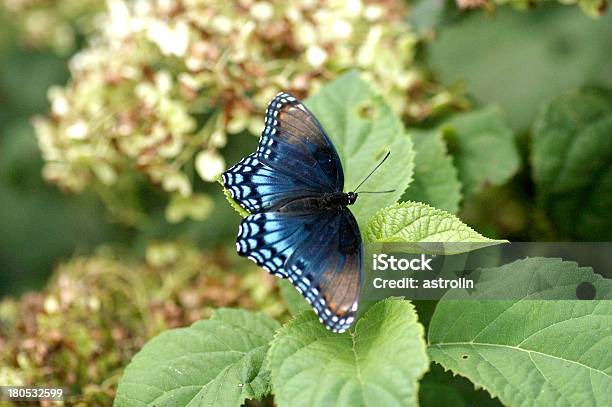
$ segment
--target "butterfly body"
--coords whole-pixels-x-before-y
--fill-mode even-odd
[[[298,199],[290,202],[278,208],[278,211],[283,212],[317,211],[332,210],[342,211],[346,206],[354,204],[358,195],[352,192],[347,193],[339,192],[334,192],[332,193],[325,193],[319,197],[310,197]]]
[[[337,151],[315,116],[297,99],[286,93],[279,93],[270,104],[266,113],[266,124],[256,152],[246,157],[223,174],[224,185],[236,202],[251,213],[240,224],[236,247],[239,255],[247,257],[274,275],[288,279],[310,304],[325,326],[335,332],[343,332],[354,322],[363,278],[363,246],[357,222],[348,207],[356,202],[358,194],[354,192],[343,193],[344,175]]]

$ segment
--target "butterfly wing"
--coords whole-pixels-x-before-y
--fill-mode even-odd
[[[270,103],[266,112],[265,127],[260,140],[257,152],[258,158],[267,165],[278,171],[291,177],[329,192],[342,191],[344,186],[344,177],[341,162],[336,149],[316,117],[299,100],[287,93],[281,92]]]
[[[283,212],[266,212],[248,216],[241,221],[236,244],[238,254],[251,260],[269,272],[283,278],[287,278],[288,274],[285,268],[286,261],[294,252],[303,239],[305,232],[321,221],[316,213],[302,214],[290,214]]]
[[[358,305],[359,296],[363,280],[363,248],[360,232],[355,218],[346,207],[338,211],[332,211],[331,218],[326,225],[310,235],[296,250],[286,264],[289,279],[304,296],[318,315],[322,323],[334,332],[342,332],[349,328],[354,320]]]
[[[279,93],[269,105],[266,115],[266,126],[262,134],[257,152],[246,157],[223,174],[223,184],[235,201],[251,213],[257,213],[275,210],[289,202],[306,197],[318,197],[324,193],[342,191],[344,179],[341,163],[333,144],[314,115],[297,99],[286,93]]]
[[[275,275],[289,279],[300,293],[305,297],[326,327],[336,332],[342,332],[348,328],[354,320],[363,279],[363,251],[361,237],[356,220],[348,209],[344,208],[338,210],[329,210],[317,212],[278,212],[262,213],[249,216],[242,221],[237,242],[238,253],[249,258]]]
[[[304,182],[297,178],[286,175],[263,164],[257,157],[257,153],[253,153],[243,159],[225,172],[222,176],[224,185],[234,200],[251,213],[257,213],[274,210],[293,200],[310,196],[318,196],[325,192],[318,187]]]
[[[337,332],[345,331],[353,322],[363,278],[363,251],[360,233],[354,217],[347,208],[325,209],[316,203],[323,194],[343,191],[344,177],[340,159],[331,141],[314,115],[297,99],[286,93],[279,93],[270,104],[266,113],[266,124],[256,153],[250,155],[223,174],[224,185],[239,204],[252,213],[241,222],[236,244],[239,255],[248,257],[273,274],[290,280],[312,306],[326,327]]]

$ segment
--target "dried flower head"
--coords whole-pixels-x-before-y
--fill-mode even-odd
[[[279,298],[273,278],[248,262],[235,263],[222,251],[215,253],[202,253],[192,248],[172,243],[155,243],[148,248],[145,262],[127,263],[116,258],[113,252],[103,248],[92,258],[76,258],[58,268],[44,292],[27,294],[18,301],[7,299],[0,302],[0,381],[4,385],[39,385],[43,383],[48,387],[60,386],[69,389],[69,404],[87,406],[111,404],[122,369],[148,339],[165,329],[186,326],[211,314],[213,309],[219,307],[236,307],[261,310],[273,316],[286,316],[286,310]]]
[[[172,202],[179,200],[184,207],[190,202],[195,207],[182,212],[186,216],[210,212],[198,206],[210,204],[196,192],[196,177],[212,182],[225,168],[226,163],[219,149],[226,145],[228,136],[244,132],[259,134],[263,126],[263,114],[267,104],[280,89],[288,90],[303,98],[326,81],[347,70],[357,68],[381,92],[396,111],[412,122],[425,119],[440,106],[453,102],[452,94],[429,81],[414,60],[416,37],[405,20],[405,3],[400,0],[371,1],[307,0],[294,2],[241,0],[235,1],[164,0],[126,2],[122,0],[108,0],[108,10],[97,36],[92,36],[89,46],[74,56],[70,62],[71,78],[68,86],[49,90],[52,109],[50,116],[36,120],[38,140],[46,162],[44,177],[70,191],[81,191],[90,186],[104,196],[112,195],[115,208],[127,205],[126,199],[142,180],[141,174],[168,193]],[[185,216],[169,216],[175,221]]]
[[[74,49],[78,35],[89,33],[96,17],[104,8],[104,3],[97,0],[0,0],[0,7],[6,11],[13,24],[17,27],[24,43],[37,48],[50,48],[59,53],[64,54]]]

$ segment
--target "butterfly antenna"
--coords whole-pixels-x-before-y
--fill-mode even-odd
[[[371,194],[386,193],[390,193],[395,192],[395,189],[391,189],[393,190],[377,191],[363,191],[359,193],[361,194]]]
[[[369,174],[357,187],[354,191],[356,193],[358,190],[382,164],[386,161],[390,154],[390,151],[388,151],[384,158],[381,161]]]

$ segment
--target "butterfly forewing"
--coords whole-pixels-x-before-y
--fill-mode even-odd
[[[266,124],[259,143],[257,154],[261,161],[280,172],[290,175],[307,183],[311,183],[329,192],[342,191],[344,182],[342,167],[336,150],[323,128],[314,115],[297,99],[286,93],[279,93],[270,104],[266,113]]]
[[[297,198],[320,195],[324,191],[317,187],[279,172],[261,163],[257,156],[257,153],[253,153],[243,159],[224,173],[222,177],[224,185],[234,200],[252,214],[275,209]]]

